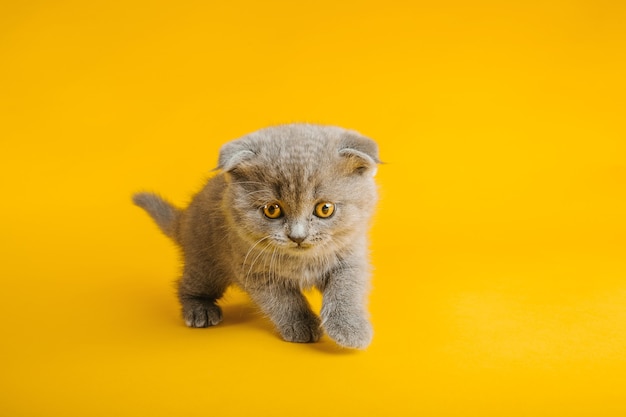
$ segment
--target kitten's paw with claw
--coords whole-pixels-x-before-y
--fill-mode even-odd
[[[285,341],[299,343],[310,343],[318,341],[323,332],[321,328],[318,320],[309,320],[305,321],[298,321],[284,325],[279,328],[282,337]]]
[[[334,316],[334,315],[325,320],[324,327],[328,335],[338,344],[346,348],[361,349],[367,348],[371,342],[373,335],[373,331],[371,325],[367,319],[359,316]]]
[[[214,304],[202,304],[198,303],[190,306],[185,306],[183,309],[183,314],[185,323],[188,327],[201,328],[212,326],[216,325],[222,321],[223,317],[220,307]]]

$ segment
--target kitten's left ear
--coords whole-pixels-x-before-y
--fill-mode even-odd
[[[354,173],[363,174],[368,173],[373,177],[377,170],[377,164],[381,163],[378,154],[378,145],[373,140],[354,132],[350,132],[341,143],[339,151],[339,155],[347,160],[349,169]]]
[[[239,139],[226,143],[220,148],[218,167],[216,168],[228,172],[233,170],[239,166],[244,162],[256,156],[256,154],[246,139]]]

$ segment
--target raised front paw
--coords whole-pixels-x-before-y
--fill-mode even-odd
[[[310,343],[318,341],[323,332],[318,318],[314,316],[303,320],[295,321],[279,326],[279,331],[282,337],[285,341],[300,343]]]
[[[364,349],[368,347],[371,342],[373,335],[372,327],[369,321],[364,317],[360,315],[336,314],[331,314],[324,322],[324,327],[328,335],[340,345],[347,348]]]
[[[195,302],[189,303],[183,306],[183,315],[185,323],[188,327],[200,328],[212,326],[216,325],[221,322],[223,317],[220,307],[212,303],[206,303]]]

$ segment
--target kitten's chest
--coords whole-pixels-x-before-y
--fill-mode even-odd
[[[271,282],[276,282],[277,280],[290,281],[294,283],[302,289],[306,289],[321,285],[326,275],[334,268],[336,260],[334,256],[316,257],[296,256],[292,256],[285,254],[275,254],[261,261],[257,260],[250,265],[249,262],[244,263],[241,273],[241,277],[244,282],[248,281],[253,277],[260,280]]]
[[[301,289],[306,289],[320,285],[325,275],[327,274],[329,265],[318,260],[314,259],[315,260],[298,260],[297,262],[293,262],[291,266],[287,268],[287,273],[284,277],[284,279],[289,279],[297,282]]]
[[[301,289],[306,289],[320,285],[326,275],[333,266],[334,263],[329,260],[316,258],[292,258],[285,262],[281,267],[281,275],[283,279],[290,280],[296,282]]]

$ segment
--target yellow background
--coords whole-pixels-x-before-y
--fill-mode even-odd
[[[0,268],[0,416],[624,416],[626,409],[626,3],[619,1],[462,1],[308,2],[4,1],[0,5],[0,141],[1,145]],[[180,267],[175,248],[130,200],[132,191],[155,189],[182,206],[211,172],[221,143],[268,125],[294,121],[320,122],[356,129],[378,140],[385,163],[378,172],[381,200],[372,229],[373,291],[369,300],[376,336],[369,350],[356,352],[338,349],[327,337],[313,346],[284,343],[244,295],[232,290],[223,302],[225,322],[206,330],[187,329],[180,318],[173,285]]]

